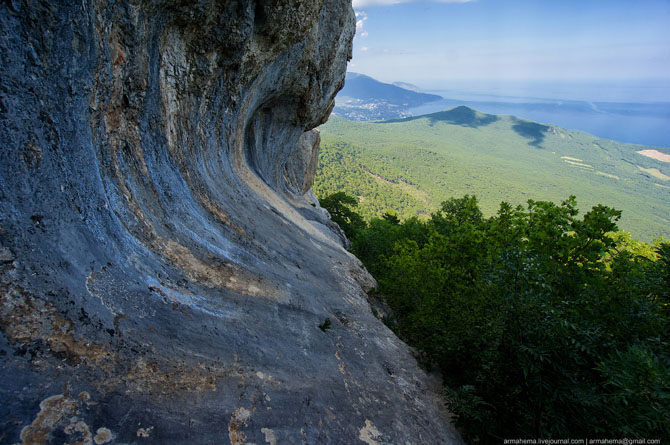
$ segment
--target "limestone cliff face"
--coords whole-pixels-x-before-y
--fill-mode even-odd
[[[0,400],[0,443],[75,443],[446,443],[458,439],[407,349],[371,312],[364,292],[375,283],[344,248],[336,227],[302,195],[310,194],[319,134],[311,130],[325,120],[342,85],[355,26],[349,0],[164,0],[76,1],[8,0],[0,4]],[[327,331],[318,328],[328,318],[333,326]]]

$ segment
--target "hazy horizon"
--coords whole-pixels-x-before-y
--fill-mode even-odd
[[[624,80],[602,79],[447,79],[414,82],[410,80],[391,77],[387,79],[382,79],[350,69],[350,73],[362,74],[384,83],[390,83],[401,82],[413,85],[423,92],[437,94],[446,98],[454,98],[465,93],[468,97],[479,94],[485,96],[495,96],[526,101],[530,99],[537,99],[572,100],[602,102],[655,103],[670,103],[670,79],[630,79]]]
[[[358,22],[352,58],[347,70],[367,75],[384,82],[402,81],[414,84],[425,90],[445,90],[445,83],[459,84],[468,83],[535,83],[572,84],[594,82],[596,87],[606,82],[611,84],[650,83],[663,87],[660,101],[670,101],[670,2],[666,0],[643,0],[639,2],[594,0],[590,2],[568,0],[560,2],[532,2],[528,0],[451,0],[429,1],[391,0],[353,0]]]

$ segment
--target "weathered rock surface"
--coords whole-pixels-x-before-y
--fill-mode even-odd
[[[328,117],[336,92],[341,88],[355,26],[349,0],[199,0],[84,0],[78,1],[8,0],[0,4],[0,368],[0,443],[369,443],[446,443],[458,440],[437,398],[405,346],[372,315],[364,291],[375,283],[346,250],[331,221],[308,201],[319,135],[311,131]],[[318,328],[328,318],[332,324],[328,331]]]

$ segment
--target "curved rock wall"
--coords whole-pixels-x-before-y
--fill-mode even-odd
[[[326,120],[342,83],[355,28],[349,0],[172,0],[78,1],[8,0],[0,5],[0,346],[1,368],[0,443],[50,443],[445,443],[457,439],[437,398],[406,348],[372,315],[364,293],[375,283],[344,248],[337,227],[302,195],[310,195],[318,148],[318,133],[312,129]],[[328,318],[332,328],[320,329]]]

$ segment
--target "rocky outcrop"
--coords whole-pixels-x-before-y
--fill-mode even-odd
[[[4,443],[369,443],[446,443],[457,437],[408,350],[371,312],[364,292],[375,283],[346,250],[325,214],[302,197],[311,187],[319,138],[312,129],[325,121],[342,84],[354,29],[353,11],[348,0],[205,0],[196,2],[177,0],[76,1],[8,0],[0,5],[0,340],[1,374],[0,441]]]

